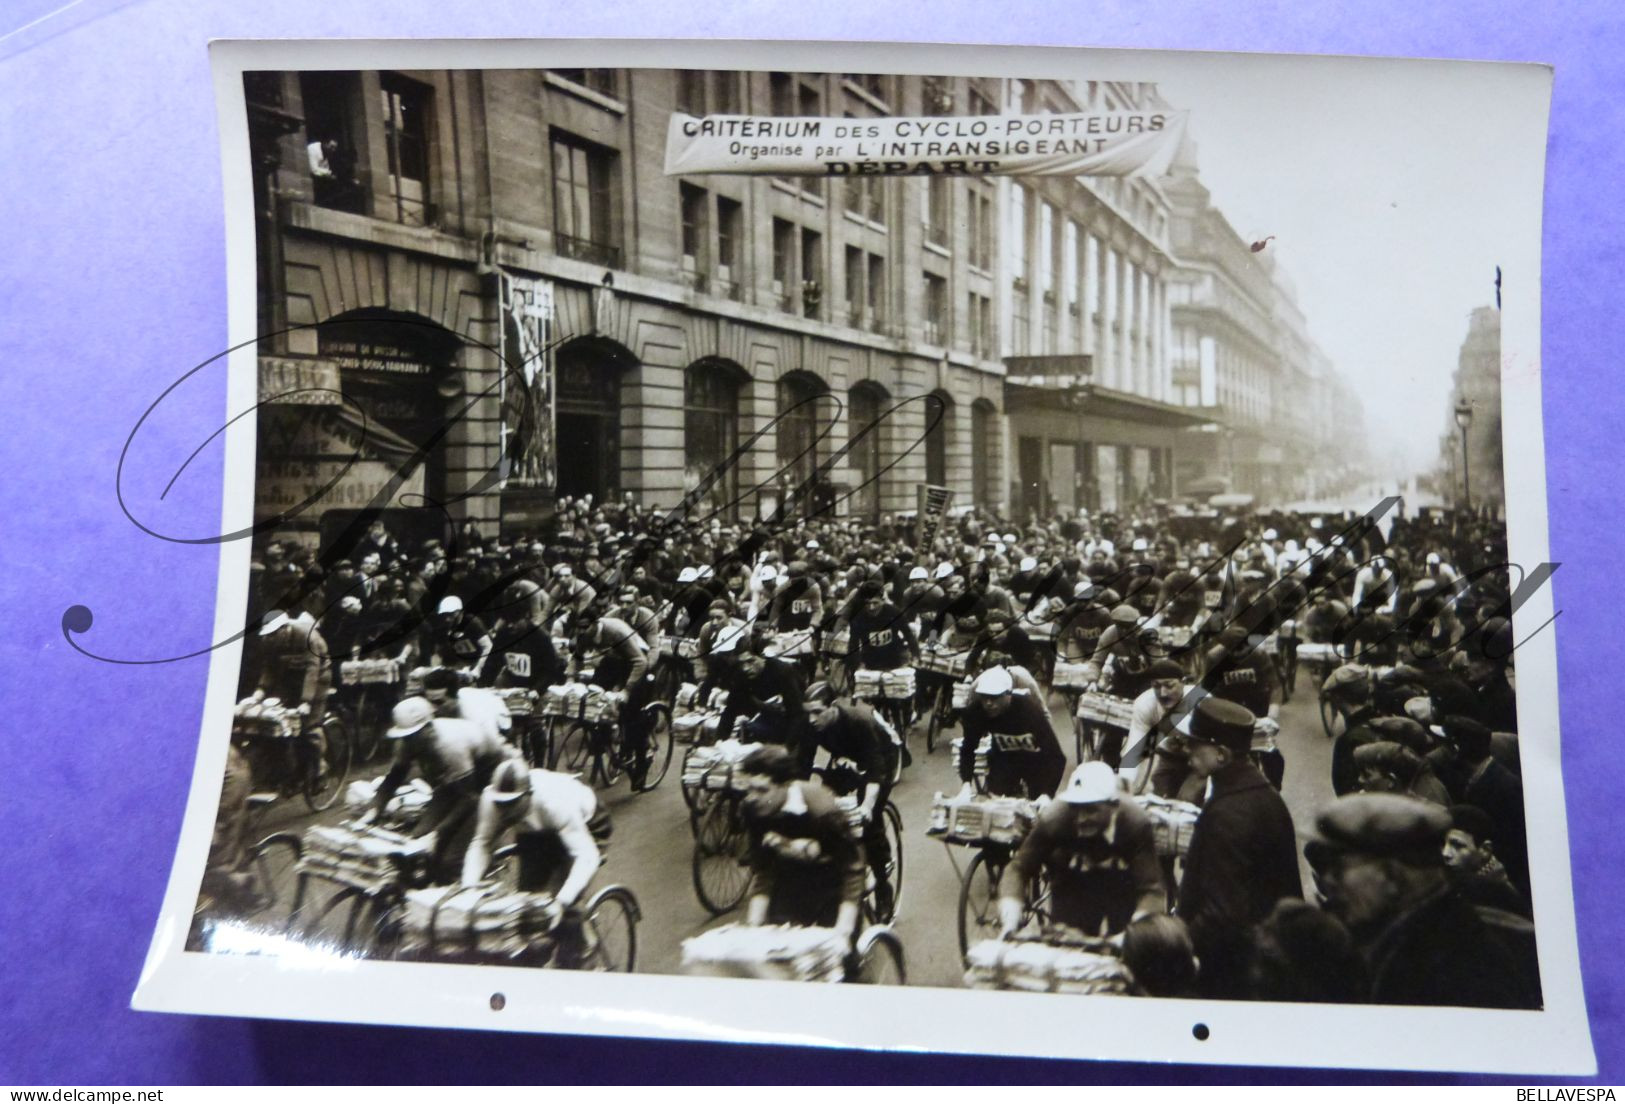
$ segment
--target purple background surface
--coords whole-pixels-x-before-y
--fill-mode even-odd
[[[205,45],[211,37],[525,36],[873,39],[1385,55],[1551,62],[1557,70],[1544,225],[1544,387],[1552,558],[1564,565],[1555,578],[1566,780],[1582,964],[1602,1082],[1625,1082],[1625,956],[1616,937],[1625,866],[1610,815],[1623,795],[1613,733],[1618,711],[1603,673],[1625,669],[1617,627],[1620,459],[1617,283],[1621,250],[1624,16],[1614,0],[1533,6],[1486,0],[1444,5],[1382,0],[1357,5],[1046,0],[1009,11],[974,0],[924,5],[735,3],[716,13],[657,0],[461,5],[402,0],[364,14],[324,0],[283,0],[266,11],[211,2],[87,0],[46,18],[61,0],[8,0],[0,25],[0,407],[9,415],[0,438],[0,595],[5,613],[0,691],[7,707],[0,841],[0,1083],[95,1083],[665,1080],[778,1081],[1326,1081],[1328,1073],[867,1054],[249,1021],[132,1013],[127,1006],[153,929],[183,814],[207,673],[206,660],[131,667],[91,662],[67,647],[58,625],[64,609],[82,603],[97,615],[84,646],[119,658],[183,654],[209,641],[217,560],[214,547],[155,540],[120,512],[114,476],[130,428],[166,385],[226,345],[223,221],[215,109]],[[206,451],[161,504],[156,493],[223,410],[223,376],[206,370],[172,397],[131,459],[131,507],[156,530],[206,537],[218,519],[220,456]],[[1347,1081],[1417,1081],[1417,1075],[1352,1074]]]

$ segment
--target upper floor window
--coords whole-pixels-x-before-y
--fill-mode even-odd
[[[302,107],[305,119],[307,154],[311,173],[315,204],[320,206],[363,214],[366,209],[366,194],[361,184],[359,171],[361,142],[357,133],[360,96],[360,79],[353,73],[310,71],[299,74]]]
[[[616,153],[557,130],[552,137],[552,159],[554,178],[554,230],[558,253],[610,267],[619,267],[619,249],[615,246],[612,194]]]
[[[432,221],[429,162],[429,113],[433,91],[424,84],[393,74],[383,74],[380,81],[389,177],[389,188],[395,220],[407,225],[422,226]]]

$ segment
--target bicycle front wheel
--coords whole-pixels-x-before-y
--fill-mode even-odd
[[[590,730],[584,723],[577,721],[567,723],[552,744],[550,770],[580,775],[587,774],[592,765]]]
[[[732,800],[719,800],[704,811],[698,822],[692,864],[693,883],[700,903],[713,914],[720,915],[738,907],[749,890],[752,875],[745,861],[748,845],[748,835]]]
[[[331,807],[342,793],[352,761],[353,749],[347,726],[335,714],[328,714],[321,722],[319,756],[315,746],[306,746],[300,749],[306,772],[302,794],[312,811],[323,811]],[[301,740],[312,741],[312,737],[304,736]]]
[[[248,868],[253,877],[254,890],[260,901],[252,916],[255,925],[274,932],[288,932],[296,905],[298,876],[295,869],[303,851],[300,839],[291,833],[277,833],[262,840],[248,850]]]
[[[607,972],[632,973],[635,967],[637,939],[635,930],[642,913],[630,889],[619,885],[607,887],[596,894],[587,907],[585,921],[590,947],[584,959],[583,968]]]
[[[883,985],[906,985],[906,972],[902,943],[893,931],[883,927],[872,927],[861,933],[856,946],[856,973],[848,980],[860,984]]]
[[[1002,873],[1002,863],[996,868],[988,860],[986,853],[979,851],[968,865],[960,890],[957,930],[960,953],[964,955],[972,943],[995,937],[999,934],[997,895],[999,878]]]

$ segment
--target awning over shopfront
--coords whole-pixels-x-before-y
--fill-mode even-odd
[[[1084,509],[1111,512],[1138,507],[1175,494],[1174,471],[1189,435],[1176,431],[1203,427],[1215,420],[1207,410],[1182,407],[1090,383],[1088,357],[1034,357],[1005,362],[1012,371],[1005,381],[1005,409],[1009,419],[1014,475],[1012,500],[1018,509],[1040,511]]]
[[[1213,412],[1203,408],[1185,407],[1150,399],[1086,382],[1060,383],[1064,377],[1007,377],[1005,390],[1006,410],[1026,406],[1055,410],[1058,399],[1068,410],[1097,418],[1156,426],[1167,429],[1183,429],[1217,422]],[[1044,382],[1031,382],[1036,378]]]

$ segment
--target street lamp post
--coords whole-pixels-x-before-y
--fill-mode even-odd
[[[1462,398],[1455,407],[1454,412],[1455,421],[1461,431],[1463,480],[1464,486],[1464,508],[1467,513],[1471,514],[1470,472],[1468,461],[1468,431],[1473,418],[1473,409],[1468,400]]]

